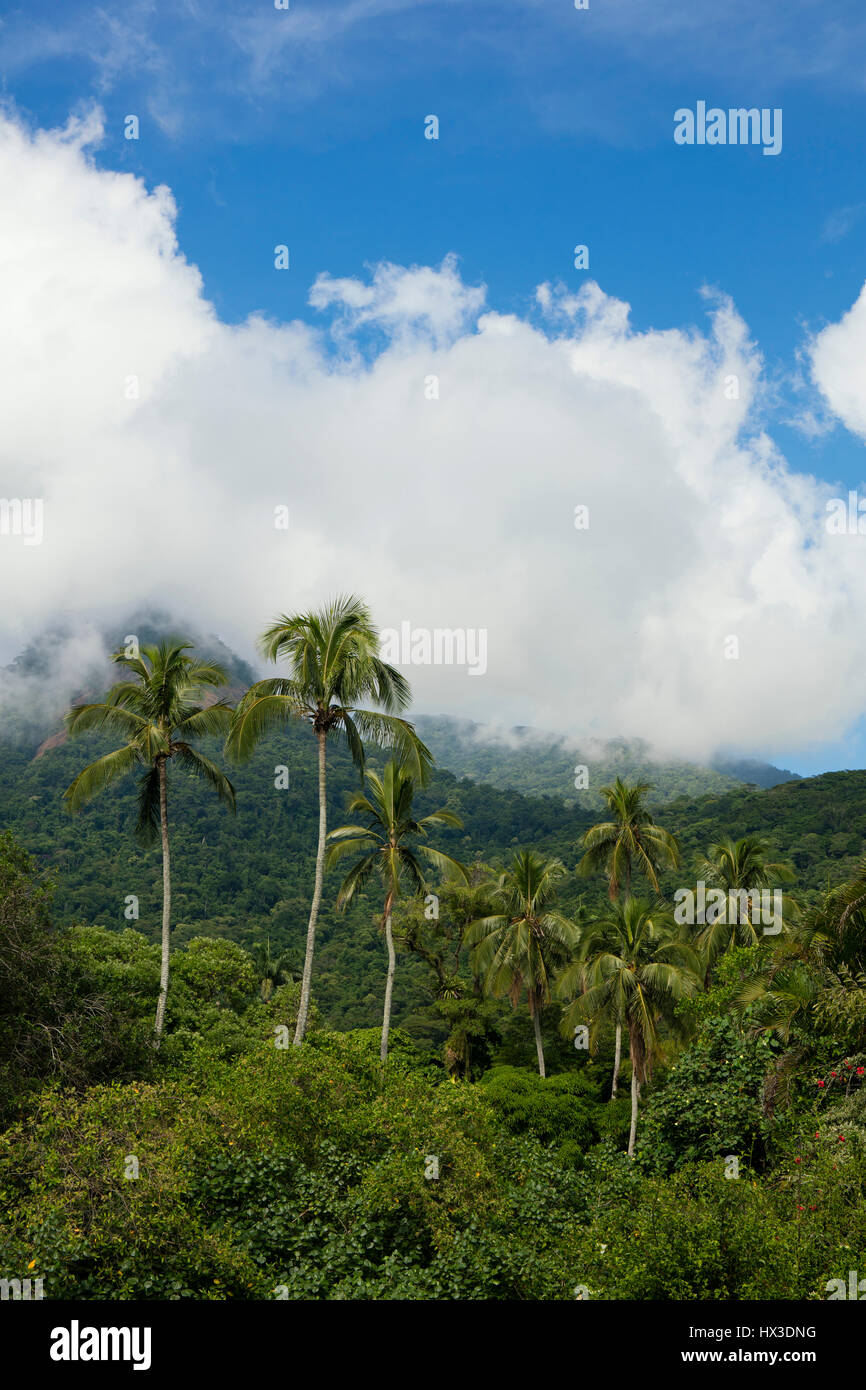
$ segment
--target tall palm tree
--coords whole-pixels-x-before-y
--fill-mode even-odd
[[[301,1045],[307,1026],[316,928],[322,892],[327,832],[326,793],[326,742],[331,733],[343,736],[363,778],[365,759],[363,740],[394,749],[423,783],[433,762],[430,753],[415,733],[413,726],[396,713],[408,705],[411,691],[403,675],[379,658],[379,638],[367,605],[355,596],[341,596],[317,611],[279,617],[259,640],[262,652],[270,661],[286,660],[290,674],[253,684],[237,707],[226,746],[228,755],[236,760],[250,755],[263,735],[275,726],[297,718],[310,725],[318,743],[319,827],[314,889],[307,929],[304,965],[294,1045]],[[381,708],[377,711],[359,708],[359,702],[371,700]]]
[[[574,962],[569,963],[575,967],[582,962],[584,967],[583,980],[585,986],[587,968],[602,949],[609,949],[613,954],[617,951],[620,939],[619,925],[608,917],[587,921],[586,910],[582,906],[580,919],[582,928],[578,952]],[[618,1083],[622,1054],[622,1037],[624,1018],[618,1006],[621,1001],[612,996],[607,1008],[596,1015],[590,1023],[590,1046],[594,1049],[597,1033],[602,1024],[613,1025],[615,1033],[615,1051],[611,1082],[610,1100],[616,1100],[618,1093]],[[574,969],[572,977],[575,981],[579,972]]]
[[[547,859],[533,851],[517,851],[509,870],[501,874],[490,892],[497,911],[478,919],[468,927],[464,940],[472,948],[476,968],[483,977],[487,992],[496,996],[509,996],[512,1006],[516,1007],[523,989],[527,989],[529,1010],[533,1023],[539,1071],[542,1080],[546,1075],[540,1026],[540,1010],[550,1001],[552,977],[578,947],[579,928],[553,908],[557,885],[565,873],[564,865],[556,859]]]
[[[604,1014],[623,1021],[628,1033],[631,1068],[631,1120],[628,1153],[633,1158],[636,1136],[640,1087],[651,1077],[653,1061],[660,1051],[659,1021],[663,1016],[670,1020],[675,1002],[700,990],[700,961],[675,924],[668,908],[652,906],[648,900],[628,897],[624,903],[613,902],[605,915],[591,925],[579,959],[566,966],[557,979],[555,991],[558,998],[572,1001],[564,1011],[561,1031],[568,1036],[582,1021],[595,1025]]]
[[[469,880],[469,871],[455,859],[427,845],[409,846],[409,839],[425,838],[430,828],[438,826],[463,827],[459,817],[445,808],[415,820],[413,816],[414,780],[410,771],[393,759],[388,759],[381,779],[373,772],[366,774],[370,794],[358,793],[350,800],[349,813],[368,816],[368,825],[344,825],[330,832],[326,866],[330,867],[351,853],[363,855],[349,871],[339,891],[337,905],[340,910],[348,905],[374,872],[379,876],[385,894],[382,920],[386,937],[388,961],[380,1055],[383,1063],[387,1058],[395,961],[395,952],[391,920],[393,904],[400,895],[403,884],[409,882],[414,893],[426,893],[427,886],[418,854],[449,877]]]
[[[163,877],[162,944],[160,987],[155,1024],[156,1047],[163,1033],[169,978],[171,893],[167,766],[170,760],[210,784],[217,794],[235,812],[235,794],[231,782],[212,761],[192,747],[190,740],[205,736],[226,734],[232,715],[231,706],[220,700],[205,702],[208,691],[228,684],[229,676],[219,664],[189,657],[193,644],[174,638],[152,645],[142,645],[138,657],[116,652],[112,660],[126,669],[126,678],[113,686],[103,701],[75,706],[67,713],[65,724],[71,735],[106,728],[125,737],[124,745],[94,761],[79,773],[63,796],[71,813],[107,787],[138,767],[145,769],[140,779],[137,832],[145,844],[161,838]]]
[[[587,830],[582,841],[585,851],[577,870],[584,877],[602,869],[608,878],[610,899],[615,901],[622,885],[627,897],[631,892],[632,873],[635,867],[645,876],[655,892],[659,893],[658,872],[665,866],[676,867],[679,862],[679,847],[674,836],[656,824],[645,802],[647,793],[652,789],[652,784],[639,782],[628,784],[618,776],[613,785],[599,789],[613,817],[610,821],[599,823]]]
[[[629,784],[617,776],[613,785],[599,789],[614,819],[590,827],[583,837],[584,854],[577,871],[584,877],[601,869],[609,879],[609,898],[615,901],[623,884],[626,896],[630,895],[633,870],[636,864],[655,892],[659,892],[658,873],[663,866],[677,867],[679,860],[679,848],[675,837],[656,824],[645,803],[646,796],[653,784],[640,782]],[[611,1096],[616,1098],[622,1046],[622,1022],[615,1019],[615,1054]]]
[[[727,908],[720,918],[708,924],[697,939],[705,957],[706,980],[719,955],[737,944],[752,945],[763,939],[762,934],[751,921],[748,907],[742,902],[741,893],[750,890],[760,890],[793,881],[796,875],[785,863],[771,861],[767,858],[768,844],[757,835],[748,835],[734,842],[729,837],[711,846],[708,855],[699,859],[698,872],[708,886],[720,889],[727,895]],[[788,909],[796,911],[796,906],[788,900]]]

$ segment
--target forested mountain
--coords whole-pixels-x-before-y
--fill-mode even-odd
[[[627,780],[642,780],[652,783],[651,801],[659,805],[677,797],[721,793],[748,782],[765,788],[796,778],[795,774],[758,761],[718,759],[710,767],[683,761],[659,761],[651,758],[648,745],[638,738],[586,742],[585,748],[570,738],[526,728],[498,730],[469,721],[442,716],[421,715],[415,722],[439,763],[460,777],[467,776],[495,787],[514,789],[532,797],[555,796],[570,805],[596,810],[603,804],[598,788],[612,782],[617,775]]]

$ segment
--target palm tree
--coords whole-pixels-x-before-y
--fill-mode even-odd
[[[286,951],[274,957],[271,956],[269,936],[265,946],[258,944],[252,948],[251,953],[260,982],[260,993],[262,1000],[266,1003],[270,1000],[274,988],[285,978],[293,979],[297,978],[293,955]]]
[[[801,1033],[815,1030],[810,1020],[816,1011],[822,1015],[820,1031],[832,1031],[838,1039],[847,1023],[857,1028],[857,1014],[851,1005],[866,982],[866,855],[858,861],[855,878],[827,891],[802,919],[796,921],[785,938],[777,938],[765,969],[741,986],[733,1001],[742,1014],[748,1010],[752,1032],[774,1032],[786,1042],[796,1023]],[[780,867],[767,865],[768,871]]]
[[[340,910],[348,905],[374,872],[378,874],[384,890],[383,922],[388,952],[388,962],[381,1044],[381,1060],[387,1059],[395,960],[391,918],[393,904],[400,895],[403,883],[408,882],[416,893],[426,893],[427,886],[417,853],[452,878],[470,879],[468,870],[453,858],[426,845],[417,845],[417,852],[406,843],[410,838],[425,838],[430,827],[441,826],[462,828],[462,821],[452,811],[441,809],[415,821],[412,804],[416,785],[410,771],[392,758],[385,765],[382,778],[371,772],[366,775],[370,794],[359,793],[352,797],[348,813],[368,816],[368,825],[345,825],[330,832],[327,866],[331,866],[353,852],[363,854],[346,876],[339,891],[337,906]]]
[[[628,1032],[631,1067],[631,1121],[628,1154],[634,1156],[640,1087],[651,1077],[653,1061],[660,1049],[659,1021],[663,1017],[670,1019],[674,1003],[700,989],[700,960],[675,925],[668,908],[652,906],[648,900],[628,897],[623,903],[613,902],[605,915],[590,927],[579,958],[566,967],[557,979],[555,993],[560,999],[572,1001],[563,1013],[562,1033],[569,1036],[582,1021],[594,1025],[605,1013],[623,1022]]]
[[[401,948],[415,954],[426,963],[435,976],[434,997],[437,1001],[461,999],[468,990],[480,998],[482,992],[481,984],[476,975],[472,980],[462,979],[460,969],[465,933],[469,925],[480,916],[490,913],[494,909],[489,897],[492,869],[476,861],[469,870],[469,881],[454,880],[438,885],[436,891],[438,902],[435,916],[431,916],[418,900],[394,914],[393,927],[396,939]]]
[[[585,914],[586,909],[581,908],[580,920],[582,925],[581,938],[577,958],[573,965],[583,961],[584,966],[604,948],[616,954],[620,939],[620,933],[616,924],[605,918],[587,922]],[[610,1100],[616,1100],[618,1093],[618,1082],[621,1065],[622,1047],[623,1015],[617,1010],[617,999],[611,999],[609,1007],[594,1018],[590,1027],[590,1046],[594,1049],[597,1032],[602,1023],[612,1024],[615,1032],[615,1049],[611,1083]],[[586,973],[584,969],[583,981],[585,985]]]
[[[765,972],[741,984],[731,1002],[741,1016],[748,1012],[748,1027],[752,1033],[775,1033],[781,1040],[788,1042],[794,1024],[803,1022],[810,1014],[819,998],[821,991],[831,977],[823,972],[815,959],[787,945],[777,948]]]
[[[529,1010],[533,1023],[539,1071],[542,1080],[546,1074],[540,1026],[540,1010],[550,1001],[552,979],[555,972],[571,955],[578,945],[579,929],[553,908],[557,885],[567,871],[559,860],[545,858],[532,851],[517,851],[514,856],[511,868],[500,875],[490,893],[498,911],[477,919],[468,927],[464,940],[473,950],[474,962],[488,993],[501,997],[508,995],[515,1009],[523,988],[527,989]]]
[[[679,847],[674,836],[657,825],[645,803],[646,794],[652,789],[652,784],[639,782],[630,785],[617,776],[614,785],[600,788],[614,819],[597,824],[586,831],[582,841],[585,851],[578,867],[579,874],[585,876],[602,869],[609,879],[609,896],[612,902],[617,898],[622,884],[627,897],[630,893],[633,868],[635,864],[645,876],[655,892],[659,892],[658,873],[663,866],[677,867],[679,860]]]
[[[706,981],[716,958],[736,944],[752,945],[764,939],[750,919],[749,906],[743,902],[742,894],[751,890],[757,891],[793,881],[795,874],[785,863],[769,861],[767,857],[768,845],[757,835],[748,835],[734,842],[729,837],[711,846],[708,855],[699,860],[698,871],[708,886],[720,889],[727,895],[726,911],[701,932],[698,940],[705,957]]]
[[[115,731],[126,739],[122,747],[95,760],[80,772],[63,796],[72,813],[108,786],[140,766],[145,768],[139,783],[137,834],[147,844],[161,836],[163,876],[162,946],[160,989],[155,1022],[155,1038],[157,1048],[163,1032],[169,977],[171,895],[167,764],[172,758],[182,768],[208,782],[220,798],[235,811],[235,794],[231,782],[212,761],[192,747],[189,740],[211,735],[224,735],[231,721],[232,707],[220,700],[202,703],[208,691],[228,684],[229,676],[219,664],[189,657],[193,644],[174,638],[141,647],[138,657],[116,652],[112,660],[125,668],[128,677],[114,685],[102,702],[74,706],[66,716],[65,725],[72,736],[98,729]]]
[[[272,662],[282,658],[288,663],[289,675],[255,682],[238,705],[227,742],[227,753],[236,760],[250,755],[261,737],[273,727],[297,718],[309,724],[318,742],[319,831],[313,896],[307,930],[305,957],[294,1045],[300,1045],[306,1032],[317,919],[321,900],[327,833],[326,794],[326,742],[333,732],[343,736],[363,779],[365,760],[363,738],[396,751],[423,783],[433,760],[411,725],[395,713],[407,707],[411,696],[408,683],[396,669],[380,660],[378,634],[366,604],[356,597],[343,596],[316,611],[279,617],[260,639],[261,651]],[[358,702],[371,699],[381,711],[361,709]]]
[[[679,848],[675,837],[657,825],[645,804],[646,795],[652,788],[652,784],[640,782],[629,784],[617,776],[613,785],[600,789],[614,818],[610,821],[599,823],[589,829],[582,838],[585,852],[577,871],[584,877],[600,869],[609,879],[609,896],[612,902],[617,898],[621,884],[625,885],[626,896],[630,894],[633,869],[635,861],[655,892],[659,892],[658,873],[665,864],[675,868],[679,862]],[[622,1046],[622,1023],[615,1020],[615,1055],[611,1098],[616,1098]]]
[[[801,927],[795,935],[816,952],[821,961],[835,971],[845,968],[857,972],[866,971],[866,854],[858,860],[854,878],[834,888],[829,888],[818,904],[806,916]]]

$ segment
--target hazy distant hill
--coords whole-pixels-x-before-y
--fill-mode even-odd
[[[747,759],[732,759],[718,758],[713,761],[713,768],[740,782],[753,784],[763,788],[769,788],[785,782],[802,780],[800,775],[789,770],[781,769],[771,764]]]
[[[597,789],[619,776],[653,783],[652,799],[661,804],[678,797],[723,793],[749,782],[767,788],[792,779],[797,775],[757,761],[741,760],[718,761],[712,768],[683,761],[656,762],[649,759],[647,745],[639,740],[611,740],[587,745],[583,751],[558,736],[520,727],[501,734],[489,727],[444,716],[418,716],[417,727],[439,762],[460,777],[467,776],[495,787],[513,789],[530,796],[556,796],[573,805],[595,810],[602,804]],[[588,790],[575,788],[575,771],[581,764],[588,769]]]
[[[99,699],[123,674],[110,659],[110,653],[126,646],[128,637],[135,636],[142,645],[168,637],[180,637],[191,641],[198,654],[218,661],[226,669],[230,682],[222,697],[236,702],[256,677],[250,665],[234,654],[218,636],[202,632],[194,624],[154,609],[136,613],[114,626],[88,621],[61,621],[44,630],[14,661],[0,669],[0,736],[28,746],[64,741],[61,718],[71,703]]]

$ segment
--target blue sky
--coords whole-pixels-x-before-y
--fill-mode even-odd
[[[560,3],[304,3],[279,12],[261,1],[253,4],[126,5],[110,18],[91,4],[70,4],[39,20],[26,8],[4,10],[0,62],[5,92],[40,125],[62,123],[76,104],[93,97],[103,104],[107,129],[99,160],[171,187],[179,204],[178,238],[222,317],[235,322],[257,309],[281,318],[307,315],[308,287],[320,270],[353,277],[374,261],[435,264],[453,250],[469,283],[486,282],[496,308],[523,312],[537,283],[559,278],[573,284],[586,276],[572,267],[571,247],[588,244],[591,272],[608,292],[629,301],[637,328],[702,323],[701,284],[730,293],[780,381],[774,433],[792,464],[854,488],[863,480],[862,447],[840,430],[811,441],[785,423],[798,401],[792,380],[805,325],[814,330],[849,307],[863,283],[866,216],[861,137],[866,119],[866,14],[857,0],[748,3],[592,1],[585,12]],[[783,108],[783,155],[763,158],[760,149],[676,147],[672,141],[673,111],[703,99],[710,105]],[[289,244],[293,274],[274,279],[272,245]],[[440,118],[440,140],[423,140],[423,118],[431,112]],[[124,117],[133,112],[141,118],[140,140],[124,140]]]
[[[791,467],[846,490],[864,484],[863,442],[831,417],[811,432],[795,422],[815,402],[803,356],[806,340],[851,309],[866,276],[866,199],[862,153],[866,113],[866,11],[861,3],[796,0],[720,4],[691,0],[591,0],[587,11],[556,3],[404,3],[400,0],[315,4],[292,0],[288,12],[258,3],[131,4],[110,13],[75,2],[39,14],[25,7],[2,10],[0,68],[5,96],[32,126],[62,126],[70,112],[97,101],[105,115],[105,138],[93,157],[99,167],[136,173],[149,187],[167,183],[178,204],[177,235],[182,254],[202,271],[205,293],[225,323],[242,323],[253,310],[280,321],[321,318],[306,300],[317,274],[366,279],[375,263],[438,265],[453,251],[466,285],[487,285],[487,303],[500,313],[532,317],[535,286],[560,280],[572,292],[591,277],[610,295],[630,303],[634,329],[706,329],[705,285],[729,294],[765,360],[761,420]],[[758,147],[678,147],[672,139],[675,109],[706,104],[783,109],[783,150],[766,158]],[[774,755],[802,772],[866,762],[862,727],[814,754],[802,743]],[[291,272],[274,274],[273,247],[290,246]],[[573,269],[574,244],[589,246],[590,272]],[[140,119],[140,139],[124,140],[124,118],[132,112]],[[439,141],[424,140],[424,117],[439,117]]]

